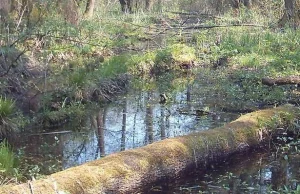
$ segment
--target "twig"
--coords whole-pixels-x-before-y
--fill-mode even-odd
[[[73,131],[69,131],[65,130],[67,131],[62,131],[50,132],[38,133],[27,135],[30,136],[35,136],[46,135],[59,134],[63,134],[70,133]]]
[[[175,14],[183,15],[187,15],[202,16],[206,16],[214,18],[221,18],[221,17],[210,14],[203,13],[193,12],[179,12],[171,11],[167,11],[167,12]]]
[[[33,187],[31,183],[32,182],[28,182],[30,190],[30,193],[33,194],[34,194]]]
[[[23,16],[25,12],[26,8],[27,5],[25,5],[20,17],[16,27],[16,31],[17,31],[21,23]]]
[[[25,49],[20,53],[19,54],[10,65],[6,72],[5,72],[1,75],[0,76],[1,77],[3,77],[7,75],[13,66],[15,62],[17,62],[22,55],[28,50]],[[5,61],[4,53],[2,51],[2,55],[4,59],[3,59],[5,64],[6,64]]]
[[[173,29],[203,29],[218,28],[235,27],[260,27],[264,28],[267,27],[263,25],[251,24],[232,24],[228,25],[209,25],[211,26],[205,25],[199,25],[184,27],[173,27]]]
[[[197,169],[198,167],[198,163],[196,155],[195,149],[193,149],[194,159],[196,167]]]

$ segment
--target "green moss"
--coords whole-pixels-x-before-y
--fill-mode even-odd
[[[158,64],[164,63],[169,64],[173,63],[174,62],[182,63],[194,61],[196,57],[195,53],[195,49],[184,44],[175,44],[170,46],[169,46],[166,48],[158,51],[155,58],[155,63]]]

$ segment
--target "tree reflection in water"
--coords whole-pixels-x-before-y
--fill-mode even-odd
[[[60,131],[69,131],[69,133],[41,135],[35,136],[33,141],[33,136],[25,135],[20,143],[19,147],[25,146],[25,153],[29,156],[39,156],[39,162],[42,160],[50,160],[46,156],[50,155],[53,160],[52,162],[64,169],[84,163],[104,156],[112,153],[145,145],[152,142],[167,138],[186,134],[192,131],[199,130],[205,130],[209,128],[213,128],[237,117],[237,115],[232,116],[226,113],[220,115],[221,119],[216,122],[212,122],[212,119],[208,117],[198,118],[192,114],[180,114],[179,109],[188,107],[189,110],[195,110],[199,105],[199,99],[195,99],[195,102],[187,102],[187,91],[180,92],[173,96],[171,103],[159,104],[159,93],[154,90],[152,91],[134,91],[138,93],[128,94],[112,103],[87,112],[87,117],[80,119],[85,122],[79,131],[74,130],[72,123],[68,126],[61,128],[55,130]],[[193,91],[195,87],[190,87],[188,93]],[[42,149],[48,146],[48,149]]]

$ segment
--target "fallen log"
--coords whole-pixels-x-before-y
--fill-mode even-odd
[[[139,148],[112,154],[104,158],[94,161],[53,174],[44,179],[33,181],[19,185],[13,186],[7,185],[0,188],[0,193],[5,194],[13,193],[14,194],[24,193],[31,194],[35,193],[52,194],[62,193],[79,194],[83,193],[87,194],[98,193],[128,193],[137,192],[140,188],[144,186],[166,178],[173,178],[178,175],[192,169],[199,167],[203,168],[213,162],[221,159],[234,153],[240,152],[259,145],[263,142],[270,140],[272,136],[281,132],[294,124],[294,119],[300,117],[300,109],[291,105],[285,105],[276,108],[263,110],[243,115],[238,119],[221,127],[205,131],[197,132],[184,136],[167,139]]]
[[[262,78],[262,84],[269,86],[277,85],[281,85],[296,84],[300,84],[300,76],[291,76],[287,77],[273,78]]]

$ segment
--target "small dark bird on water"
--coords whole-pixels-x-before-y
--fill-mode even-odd
[[[161,104],[165,104],[168,98],[166,94],[165,93],[161,93],[163,94],[160,94],[160,99],[159,103]]]

